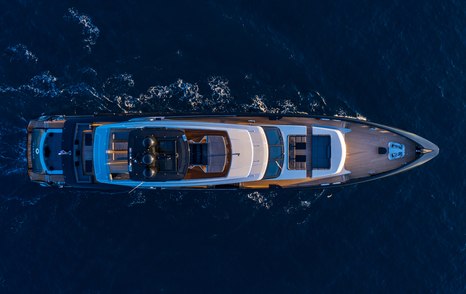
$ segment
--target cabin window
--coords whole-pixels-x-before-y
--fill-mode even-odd
[[[265,132],[268,144],[269,153],[269,157],[267,166],[265,174],[263,179],[271,179],[276,178],[280,175],[282,167],[283,167],[284,155],[283,139],[281,133],[279,129],[275,127],[263,127]]]

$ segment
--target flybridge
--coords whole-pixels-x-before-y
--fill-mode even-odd
[[[266,150],[267,146],[263,130],[259,127],[244,125],[230,125],[210,123],[198,123],[174,121],[137,121],[120,124],[112,124],[100,126],[95,130],[94,157],[94,168],[97,181],[104,183],[131,186],[136,182],[143,187],[162,187],[185,186],[208,184],[231,184],[243,181],[253,181],[262,178],[265,171],[264,163],[267,155]],[[127,150],[115,150],[116,143],[126,144]],[[115,159],[115,154],[120,154],[119,158]]]
[[[179,180],[184,178],[188,169],[189,149],[186,135],[183,131],[175,129],[157,128],[145,128],[129,131],[127,164],[130,179],[136,181],[160,181]]]

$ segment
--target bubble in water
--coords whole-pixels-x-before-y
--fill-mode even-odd
[[[82,14],[75,8],[68,8],[68,12],[65,16],[65,19],[69,19],[81,25],[82,29],[82,34],[84,37],[83,41],[85,49],[90,53],[91,51],[91,47],[96,44],[96,42],[100,34],[100,30],[97,26],[93,24],[92,19],[88,15]]]
[[[137,191],[131,196],[131,200],[128,206],[131,207],[138,205],[142,205],[142,204],[146,203],[146,198],[143,192],[141,191]]]
[[[267,196],[258,192],[259,191],[254,191],[256,192],[249,193],[247,196],[248,198],[252,200],[256,203],[262,207],[269,209],[271,208],[273,204],[272,199],[275,196],[271,193]]]
[[[7,47],[6,51],[5,52],[10,58],[10,62],[13,61],[20,61],[36,63],[38,62],[38,59],[25,45],[21,44],[15,44],[17,45]]]
[[[263,96],[255,95],[252,99],[252,105],[249,107],[253,110],[258,110],[261,112],[265,113],[272,112],[268,109],[270,108],[265,104]]]

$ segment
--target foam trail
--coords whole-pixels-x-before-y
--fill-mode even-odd
[[[146,204],[146,198],[143,192],[142,191],[138,191],[132,195],[130,203],[129,202],[128,207],[134,207],[132,206],[143,205],[145,202]]]
[[[81,25],[82,29],[82,34],[84,37],[83,41],[85,49],[91,54],[91,48],[95,45],[98,38],[100,34],[99,28],[93,23],[91,17],[87,16],[89,15],[81,14],[76,8],[69,8],[67,13],[64,17],[77,23]]]
[[[26,173],[27,160],[25,155],[26,153],[26,130],[18,127],[12,126],[8,124],[2,123],[0,126],[0,175],[5,176],[22,174]]]
[[[4,51],[10,58],[10,62],[15,61],[21,61],[35,63],[39,62],[37,56],[32,53],[25,45],[21,44],[15,44],[17,45],[6,47],[8,48]]]
[[[276,196],[276,195],[270,192],[269,192],[267,196],[265,193],[261,193],[257,191],[247,194],[247,197],[253,201],[261,207],[266,208],[264,209],[269,209],[272,207],[273,203],[272,199]]]

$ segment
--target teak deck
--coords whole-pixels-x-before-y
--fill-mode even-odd
[[[297,187],[312,186],[338,183],[353,179],[367,177],[389,171],[403,166],[415,160],[416,147],[414,142],[404,137],[389,131],[366,125],[363,123],[342,121],[337,119],[320,119],[305,117],[284,117],[279,120],[270,120],[266,117],[201,117],[199,118],[191,117],[189,118],[178,118],[182,120],[198,120],[223,123],[261,125],[286,125],[290,124],[307,126],[309,129],[313,126],[331,126],[350,129],[352,131],[345,134],[345,139],[347,151],[345,165],[345,169],[351,172],[350,174],[322,179],[317,179],[309,177],[297,180],[270,180],[242,183],[241,186],[245,188],[263,188],[272,185],[279,185],[283,187]],[[392,141],[400,143],[405,145],[405,155],[402,159],[388,160],[388,154],[378,154],[378,147],[388,147],[388,143]]]

